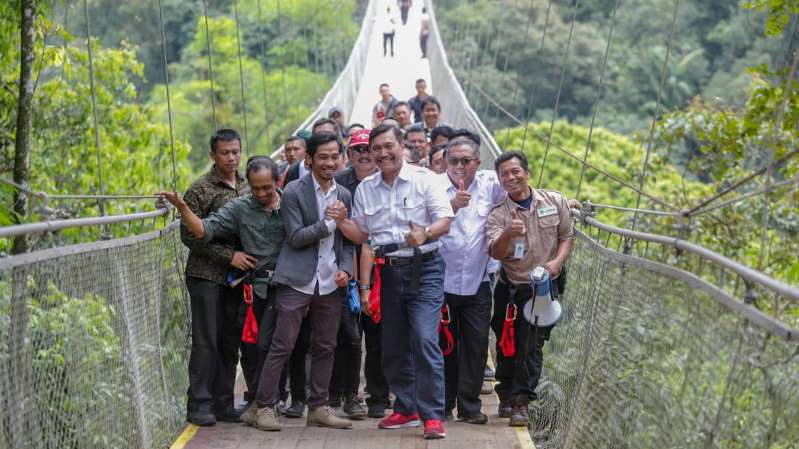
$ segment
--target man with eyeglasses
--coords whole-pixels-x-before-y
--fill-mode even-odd
[[[445,334],[439,336],[445,355],[445,412],[448,419],[452,419],[452,413],[457,404],[458,419],[471,424],[485,424],[488,416],[480,410],[482,405],[480,398],[487,355],[491,309],[491,289],[488,270],[489,256],[485,250],[485,224],[490,211],[505,200],[507,195],[493,171],[480,170],[479,137],[465,130],[458,130],[457,135],[449,143],[446,151],[447,171],[437,177],[446,191],[455,214],[449,233],[441,237],[442,246],[440,250],[446,265],[444,280],[445,303],[449,320],[448,327],[453,337],[450,342]]]

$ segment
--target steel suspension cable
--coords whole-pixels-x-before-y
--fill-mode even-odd
[[[236,33],[237,51],[240,80],[240,88],[244,131],[245,145],[245,155],[249,156],[249,143],[248,134],[247,111],[245,95],[245,86],[241,48],[241,43],[238,8],[238,0],[233,0],[235,22],[236,28]]]
[[[286,61],[282,60],[280,61],[282,82],[283,111],[288,111],[287,83],[286,76]],[[277,0],[276,3],[277,29],[277,35],[284,39],[282,28],[282,21],[281,0]],[[286,129],[282,131],[284,135],[288,135],[290,131],[288,129],[290,123],[286,122]],[[284,41],[288,44],[288,38]]]
[[[569,33],[567,40],[566,46],[561,63],[561,70],[559,83],[557,91],[546,144],[544,154],[539,173],[537,184],[537,188],[541,188],[541,184],[543,179],[544,170],[545,170],[555,122],[559,112],[560,99],[567,66],[567,61],[573,36],[577,13],[579,6],[579,0],[574,0],[573,9]]]
[[[639,187],[642,191],[648,176],[648,165],[653,143],[654,133],[662,104],[662,94],[668,70],[668,64],[670,56],[679,8],[680,0],[674,0],[674,4],[669,35],[666,48],[666,52],[661,70],[661,76],[656,101],[656,105],[649,131],[645,156],[643,164],[641,180],[639,184]],[[631,225],[631,230],[635,230],[638,218],[638,213],[634,213]],[[640,193],[636,200],[636,209],[640,208],[641,198]]]
[[[176,161],[174,139],[174,131],[172,115],[172,111],[170,93],[170,84],[168,68],[168,63],[164,23],[163,4],[163,0],[158,0],[159,12],[159,20],[164,66],[165,84],[168,116],[170,137],[171,158],[172,170],[172,185],[173,191],[177,191],[177,178]]]
[[[264,44],[265,36],[262,35],[259,42],[261,61],[261,87],[263,99],[264,115],[264,124],[267,142],[271,143],[271,139],[269,127],[270,123],[268,111],[268,97],[265,71],[267,64],[265,46]],[[263,26],[262,11],[262,4],[261,0],[257,0],[257,18],[259,26]]]
[[[93,54],[91,36],[90,17],[87,4],[87,0],[83,0],[83,5],[86,33],[89,70],[89,77],[91,93],[92,114],[94,129],[95,150],[98,173],[98,190],[101,195],[105,193],[102,163],[102,152],[98,121],[97,104],[96,97],[97,99],[96,85],[94,73]],[[105,215],[105,205],[101,199],[98,203],[99,210],[101,215]]]
[[[526,47],[528,41],[530,25],[532,20],[533,2],[535,0],[530,0],[525,28],[523,42]],[[510,104],[514,106],[517,98],[520,83],[519,84],[518,80],[514,83]],[[506,52],[505,64],[503,70],[507,74],[508,60],[508,56],[511,52]],[[508,143],[510,140],[511,126],[508,126],[505,139]]]
[[[538,82],[533,87],[530,96],[529,95],[524,117],[525,126],[520,150],[523,152],[526,146],[526,141],[529,129],[529,122],[531,109],[533,106],[538,86]],[[545,22],[541,40],[538,51],[539,54],[543,54],[543,52],[550,23],[551,13],[553,2],[553,0],[549,0],[545,18]]]
[[[785,180],[773,183],[768,188],[768,186],[748,192],[739,196],[717,204],[699,210],[693,213],[692,216],[697,216],[728,206],[735,204],[748,198],[762,194],[769,190],[773,191],[786,186],[793,184],[793,190],[799,189],[799,175],[798,175]]]
[[[210,96],[212,111],[212,116],[213,130],[218,130],[216,111],[214,81],[212,59],[212,50],[208,19],[207,0],[203,0],[203,4],[204,22],[206,38],[206,43],[208,55],[207,56],[209,73],[210,87]]]
[[[597,112],[601,97],[603,93],[604,81],[605,74],[615,23],[617,9],[619,0],[615,0],[613,7],[606,45],[601,66],[599,84],[592,108],[592,115],[584,153],[583,157],[583,161],[576,191],[575,198],[579,198],[585,173],[586,165],[591,145]]]

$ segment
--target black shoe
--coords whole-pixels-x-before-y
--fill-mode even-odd
[[[444,420],[447,421],[453,421],[454,419],[453,413],[452,410],[446,410],[444,414]]]
[[[459,413],[459,418],[460,420],[470,424],[485,424],[488,422],[488,418],[486,414],[481,412],[473,415],[464,416],[463,418]]]
[[[489,367],[486,367],[484,371],[484,380],[494,380],[495,378],[495,371]]]
[[[252,403],[252,401],[245,399],[244,400],[236,405],[234,409],[239,415],[240,416],[247,410]]]
[[[512,413],[512,401],[509,399],[501,399],[498,408],[498,416],[501,418],[510,418]]]
[[[246,409],[240,411],[231,407],[226,409],[219,410],[215,410],[214,413],[217,422],[231,422],[236,423],[240,422],[240,417]]]
[[[330,394],[329,397],[329,406],[334,408],[336,407],[340,407],[342,404],[342,395],[338,394]]]
[[[213,413],[198,411],[188,412],[187,415],[186,421],[190,423],[198,426],[205,427],[214,426],[217,420]]]
[[[514,427],[525,427],[529,424],[528,409],[528,403],[522,404],[514,404],[511,414],[509,422],[509,426]]]
[[[386,408],[386,404],[372,404],[368,405],[367,416],[370,418],[376,418],[381,419],[385,417]]]
[[[291,406],[285,410],[285,416],[288,418],[302,418],[304,415],[305,407],[305,403],[302,401],[292,401]]]
[[[360,420],[366,417],[367,413],[366,411],[358,399],[356,394],[352,394],[345,396],[343,404],[342,409],[345,415],[346,414],[348,418],[356,420]]]

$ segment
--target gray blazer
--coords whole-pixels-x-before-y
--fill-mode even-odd
[[[286,237],[278,257],[273,282],[294,286],[308,285],[315,276],[318,260],[318,242],[330,234],[323,220],[319,220],[319,214],[312,176],[310,172],[302,178],[286,185],[281,201],[281,213],[284,223]],[[339,270],[352,274],[353,268],[353,245],[337,229],[334,236],[334,251]],[[345,204],[350,216],[352,208],[351,193],[343,186],[337,186],[337,198]]]

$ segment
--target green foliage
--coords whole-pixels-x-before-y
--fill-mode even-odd
[[[756,0],[744,2],[744,7],[748,9],[755,9],[759,11],[767,11],[769,16],[767,26],[765,31],[767,36],[776,36],[782,33],[786,26],[790,23],[791,15],[799,14],[799,3],[795,0]]]

